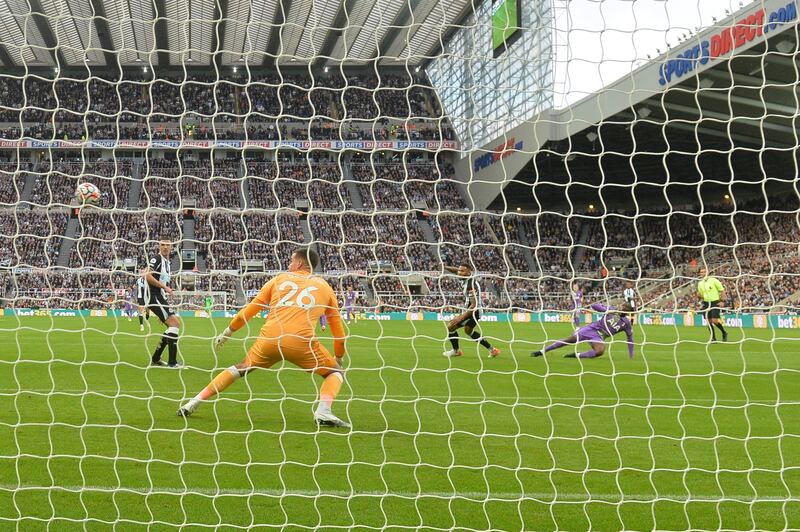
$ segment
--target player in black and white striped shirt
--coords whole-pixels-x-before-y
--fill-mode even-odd
[[[626,286],[623,292],[624,301],[629,304],[634,310],[638,308],[636,300],[636,293],[634,287],[634,283],[631,281],[627,281]]]
[[[500,355],[500,350],[493,346],[479,333],[474,330],[478,325],[481,314],[481,286],[473,275],[471,265],[463,264],[458,267],[444,266],[445,270],[465,278],[463,288],[465,300],[465,309],[462,313],[447,324],[448,336],[452,349],[442,354],[448,357],[457,357],[463,354],[459,347],[459,338],[458,329],[463,328],[470,337],[488,349],[490,358]]]
[[[149,296],[147,292],[147,285],[144,274],[147,270],[142,270],[136,281],[136,300],[138,308],[138,315],[140,326],[140,331],[144,331],[144,319],[149,320],[149,310],[147,307]]]
[[[166,297],[174,292],[169,286],[171,275],[170,255],[172,248],[171,242],[162,240],[159,244],[159,253],[149,259],[147,269],[144,275],[147,285],[147,290],[149,294],[148,308],[167,328],[151,359],[151,364],[155,366],[163,366],[167,365],[172,368],[177,368],[181,367],[177,360],[177,347],[180,329],[179,322],[175,313],[169,306]],[[164,364],[161,358],[164,348],[168,348],[169,358],[168,364]]]

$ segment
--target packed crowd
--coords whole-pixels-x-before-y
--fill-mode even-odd
[[[15,205],[19,202],[27,180],[30,176],[34,176],[33,171],[35,165],[29,161],[2,161],[0,164],[0,206],[10,206]]]
[[[354,157],[351,166],[353,179],[358,183],[358,188],[364,208],[379,210],[404,210],[421,208],[427,210],[466,210],[466,203],[456,187],[455,170],[451,164],[436,164],[426,161],[416,161],[404,164],[399,162],[385,163],[371,163],[360,157]]]
[[[773,307],[800,290],[800,281],[798,252],[800,252],[800,228],[796,211],[792,209],[792,199],[785,198],[770,203],[771,213],[758,212],[759,205],[743,206],[742,212],[737,212],[714,221],[716,233],[706,233],[712,235],[705,257],[714,275],[718,277],[726,288],[725,301],[726,308],[747,309]],[[651,296],[657,308],[672,309],[696,309],[696,296],[691,271],[680,277],[665,282]]]
[[[244,77],[219,78],[209,74],[179,74],[156,79],[145,73],[126,72],[122,80],[93,77],[87,80],[55,78],[0,76],[0,122],[9,124],[0,131],[0,136],[7,139],[21,138],[79,140],[84,139],[246,139],[428,139],[454,139],[452,130],[443,119],[440,104],[427,81],[403,75],[370,76],[333,74],[315,78],[306,75],[252,74],[249,81]],[[361,127],[365,121],[379,122],[378,127]]]
[[[290,213],[268,213],[257,211],[246,211],[238,214],[222,211],[213,211],[209,213],[198,211],[195,215],[195,238],[197,242],[197,250],[206,265],[206,270],[239,270],[241,259],[263,261],[265,269],[272,270],[286,269],[290,250],[303,242],[304,238],[298,217]]]
[[[251,161],[247,163],[247,187],[249,196],[248,205],[252,208],[264,208],[269,209],[280,208],[342,211],[353,207],[352,197],[341,179],[342,171],[337,162],[325,161],[316,161],[305,163],[271,161]]]
[[[63,211],[42,209],[32,210],[20,210],[0,211],[0,267],[20,268],[44,268],[56,266],[67,224],[67,216]]]
[[[134,273],[117,271],[101,273],[59,268],[35,271],[20,271],[7,279],[6,293],[15,295],[12,304],[17,308],[99,309],[116,308],[124,297],[124,292],[135,284]]]
[[[142,170],[143,182],[138,202],[141,208],[151,207],[172,209],[185,206],[187,200],[193,201],[195,207],[206,209],[216,207],[232,209],[240,209],[242,205],[242,198],[239,160],[212,160],[207,158],[199,160],[183,160],[176,158],[148,159]]]
[[[129,194],[132,183],[132,162],[128,159],[120,159],[109,161],[101,160],[83,163],[78,157],[54,160],[49,158],[44,158],[36,165],[32,165],[34,182],[31,194],[27,201],[34,206],[46,207],[55,205],[66,206],[71,205],[78,183],[91,182],[99,188],[101,195],[97,206],[103,208],[128,208]]]
[[[153,254],[158,241],[164,239],[179,242],[182,238],[182,228],[181,217],[176,213],[111,212],[98,210],[83,211],[78,219],[78,228],[70,253],[69,264],[71,268],[109,270],[119,267],[118,261],[131,258],[138,265],[143,266],[148,256]]]
[[[394,302],[407,301],[416,308],[450,307],[461,291],[442,286],[440,274],[424,273],[430,294],[411,295],[396,274],[386,272],[384,265],[394,272],[441,272],[444,266],[469,262],[483,275],[485,304],[492,308],[571,309],[570,284],[579,279],[587,300],[618,300],[627,280],[636,278],[643,302],[648,308],[697,309],[698,302],[693,288],[700,262],[707,261],[729,289],[728,306],[745,309],[771,307],[800,289],[797,254],[800,237],[796,201],[789,197],[763,205],[753,203],[694,212],[613,213],[572,215],[499,213],[470,214],[455,184],[453,166],[429,159],[392,160],[385,157],[371,161],[356,155],[351,162],[316,155],[304,163],[282,153],[277,160],[187,160],[151,158],[138,170],[127,159],[87,162],[78,159],[0,164],[0,198],[15,199],[28,182],[31,190],[28,202],[0,212],[0,267],[52,268],[57,264],[67,224],[67,211],[56,208],[68,204],[78,179],[97,182],[103,194],[99,209],[86,209],[80,214],[76,238],[66,261],[70,267],[108,271],[123,257],[141,264],[158,239],[183,240],[185,200],[195,200],[194,226],[201,273],[239,269],[241,259],[263,260],[266,270],[285,269],[290,249],[306,240],[299,211],[308,208],[308,230],[319,251],[324,272],[362,272],[361,286]],[[233,294],[261,281],[244,281],[245,287],[223,276],[207,280],[211,291],[216,285]],[[138,204],[130,205],[129,192],[137,172],[143,180]],[[367,211],[352,210],[358,198]],[[287,208],[277,213],[262,210]]]

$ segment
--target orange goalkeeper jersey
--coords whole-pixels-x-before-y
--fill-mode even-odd
[[[304,345],[309,346],[316,340],[315,331],[320,317],[325,313],[334,339],[334,352],[338,358],[345,354],[344,329],[339,312],[338,302],[333,290],[326,281],[305,271],[280,273],[264,285],[255,298],[231,320],[230,329],[236,331],[242,327],[259,312],[269,309],[269,313],[260,331],[260,339],[265,340],[274,340],[287,345],[297,346]]]

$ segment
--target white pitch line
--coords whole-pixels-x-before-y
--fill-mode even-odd
[[[0,484],[0,491],[65,491],[78,493],[94,491],[111,493],[116,492],[136,493],[145,495],[158,494],[220,496],[260,496],[279,497],[296,496],[314,498],[325,496],[345,498],[360,496],[387,498],[395,497],[413,499],[425,497],[447,499],[469,499],[482,501],[503,500],[527,500],[534,499],[549,502],[565,501],[570,502],[652,502],[663,501],[686,502],[720,502],[731,501],[752,503],[763,502],[783,502],[798,501],[795,496],[724,495],[696,495],[674,494],[560,493],[537,492],[532,493],[512,492],[464,492],[424,491],[420,492],[402,491],[317,490],[269,489],[220,489],[161,487],[123,487],[88,485],[84,486],[42,486],[30,484]]]
[[[712,404],[735,404],[776,405],[797,404],[797,400],[757,399],[700,399],[629,397],[595,396],[535,396],[451,395],[371,394],[355,394],[343,400],[356,401],[360,399],[371,400],[391,400],[406,401],[410,400],[497,401],[596,401],[611,401],[621,403],[638,402],[654,404],[663,403],[685,405],[690,406],[695,403]],[[193,396],[189,391],[130,390],[116,389],[87,390],[79,389],[34,389],[0,388],[0,395],[20,394],[29,393],[44,395],[81,395],[85,394],[106,395],[123,397],[127,395],[141,395],[145,397],[174,396],[182,398]],[[226,391],[219,397],[234,396],[276,398],[316,398],[319,394],[313,393],[251,392]]]

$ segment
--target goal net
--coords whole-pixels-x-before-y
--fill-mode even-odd
[[[0,57],[0,529],[330,528],[468,530],[787,530],[800,528],[800,363],[797,358],[800,335],[800,193],[797,186],[797,9],[794,1],[554,2],[157,2],[2,0]],[[315,273],[333,287],[347,333],[344,382],[331,410],[353,429],[318,427],[321,378],[286,361],[239,379],[187,418],[174,415],[186,401],[231,375],[261,337],[266,307],[221,347],[213,342],[268,281],[288,269],[298,246],[310,246],[321,258]],[[161,323],[154,306],[177,317],[179,370],[153,366],[151,357],[176,326]],[[74,190],[88,181],[101,192],[97,203],[79,204]],[[314,328],[322,346],[333,352],[333,322]],[[143,280],[170,288],[158,304],[140,287]]]

